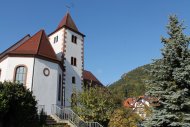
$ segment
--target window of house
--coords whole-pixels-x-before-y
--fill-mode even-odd
[[[58,101],[62,100],[61,99],[61,90],[62,92],[61,87],[62,84],[61,79],[61,75],[59,75],[59,82],[58,86],[59,84],[58,91]]]
[[[72,42],[76,44],[77,42],[77,37],[73,35],[72,36]]]
[[[54,39],[54,43],[58,42],[58,36],[55,36]]]
[[[20,84],[25,85],[26,81],[27,68],[24,66],[18,66],[17,68],[16,66],[15,75],[15,80],[14,81]]]
[[[75,84],[76,83],[76,79],[73,75],[72,79],[72,83]]]
[[[71,57],[71,65],[76,66],[77,66],[77,59],[75,57]]]

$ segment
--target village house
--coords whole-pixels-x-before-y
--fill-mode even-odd
[[[123,102],[123,106],[126,108],[131,108],[135,114],[136,112],[140,117],[144,119],[147,118],[147,117],[150,113],[150,108],[151,106],[156,107],[154,106],[159,106],[159,102],[158,104],[159,99],[152,97],[144,96],[140,96],[137,98],[128,98]]]

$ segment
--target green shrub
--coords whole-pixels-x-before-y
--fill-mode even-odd
[[[34,127],[38,126],[38,121],[37,106],[36,108],[37,102],[31,92],[22,85],[20,84],[8,82],[1,83],[0,81],[0,126],[7,127],[11,126],[16,127]]]

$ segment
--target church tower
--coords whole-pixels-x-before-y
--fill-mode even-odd
[[[84,61],[84,39],[85,35],[80,32],[72,19],[69,13],[66,13],[66,14],[59,24],[55,31],[50,34],[49,36],[49,40],[56,54],[58,59],[61,60],[63,65],[64,65],[65,69],[61,76],[62,76],[62,86],[59,88],[63,90],[62,91],[63,98],[62,99],[62,106],[71,106],[70,101],[71,103],[71,97],[75,88],[79,92],[82,88],[83,79]]]

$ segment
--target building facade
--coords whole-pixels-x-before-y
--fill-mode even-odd
[[[46,36],[45,30],[41,30],[32,36],[27,35],[20,40],[12,46],[0,54],[0,81],[2,82],[6,81],[17,82],[21,85],[23,85],[28,89],[32,91],[34,96],[35,96],[39,106],[44,106],[47,114],[51,114],[51,105],[57,105],[61,107],[71,107],[71,98],[74,89],[78,91],[82,91],[83,80],[83,76],[89,71],[84,71],[84,39],[85,35],[80,32],[76,26],[69,13],[67,13],[61,21],[58,26],[53,32]]]

